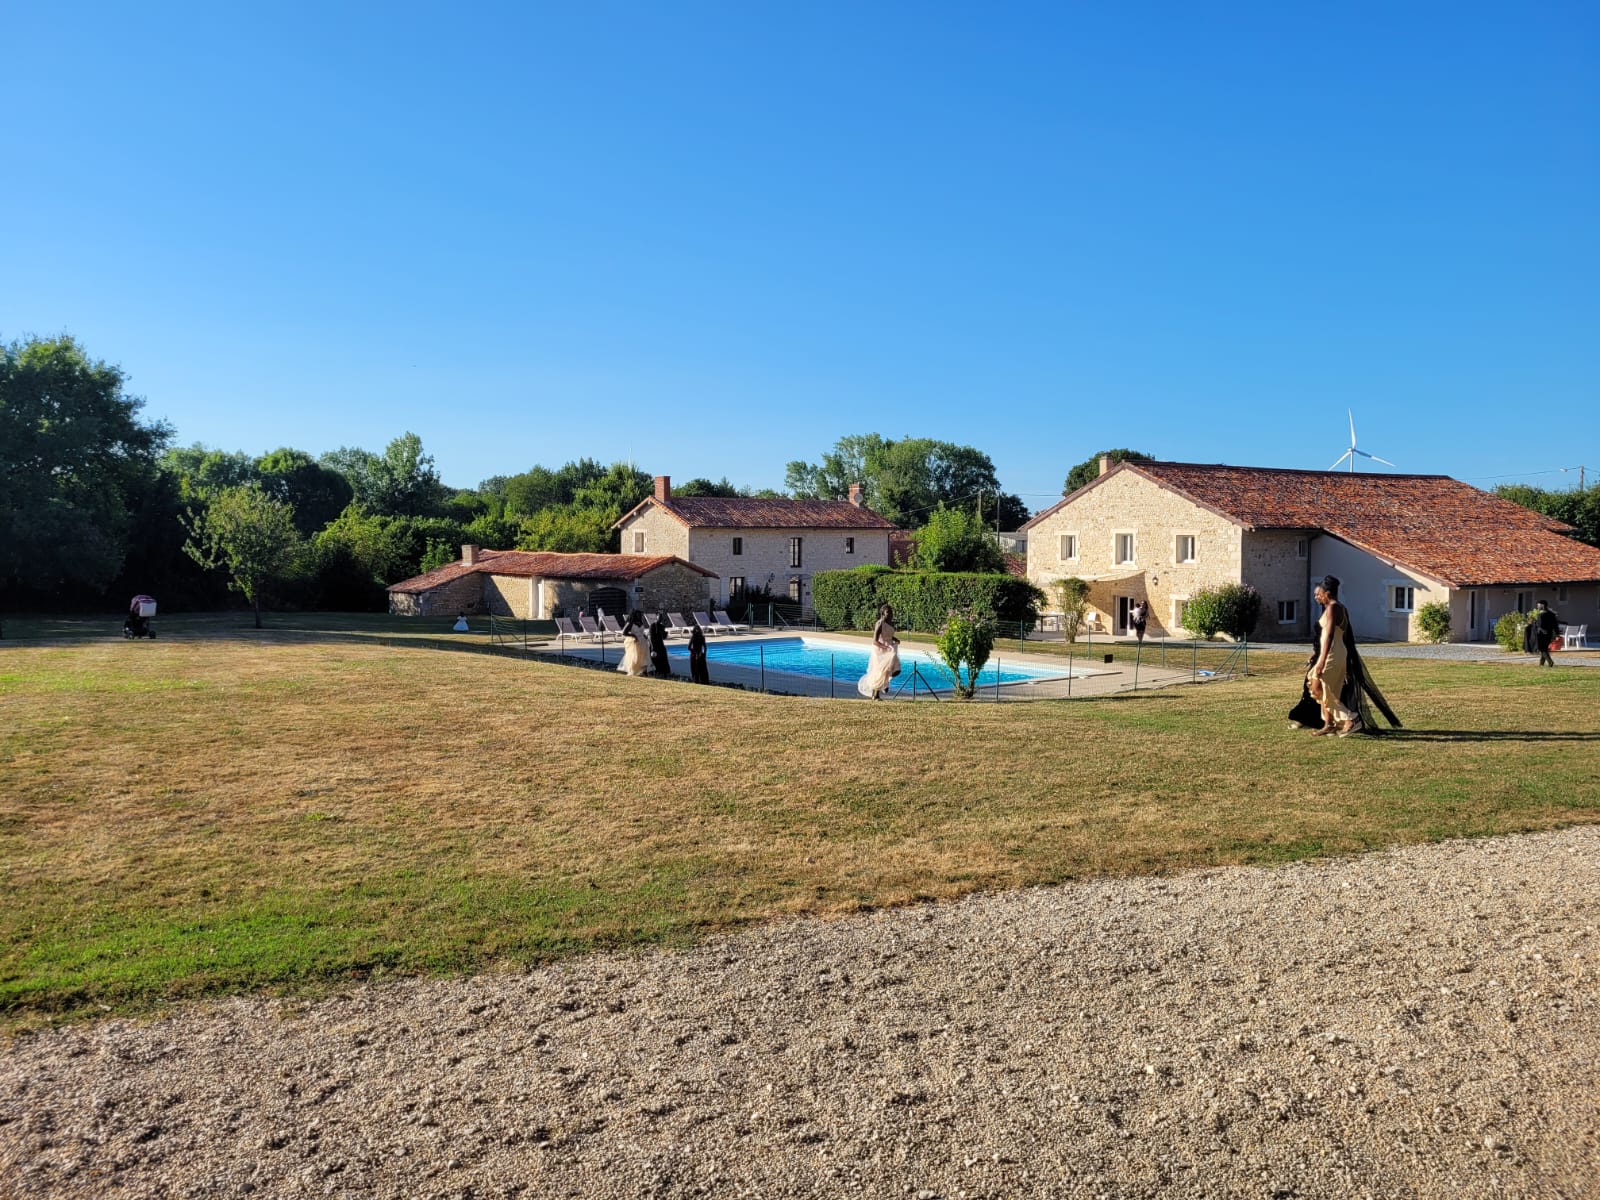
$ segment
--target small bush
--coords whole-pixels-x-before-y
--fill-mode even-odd
[[[1197,639],[1209,640],[1220,632],[1240,640],[1247,639],[1259,620],[1262,604],[1260,595],[1253,586],[1229,583],[1214,589],[1203,589],[1195,593],[1185,604],[1182,617],[1182,626]]]
[[[938,649],[957,692],[962,698],[970,700],[975,695],[978,676],[992,653],[994,641],[994,629],[989,621],[974,617],[971,613],[957,613],[951,615],[937,642]]]
[[[1070,643],[1076,640],[1087,612],[1088,604],[1089,584],[1079,577],[1067,577],[1054,582],[1062,614],[1062,627],[1065,640]]]
[[[1506,651],[1520,653],[1524,651],[1524,631],[1529,620],[1529,614],[1518,612],[1508,612],[1497,621],[1494,628],[1495,639]]]
[[[1417,610],[1415,615],[1418,633],[1424,641],[1432,643],[1441,643],[1448,640],[1451,632],[1450,613],[1448,603],[1436,601],[1423,604]]]

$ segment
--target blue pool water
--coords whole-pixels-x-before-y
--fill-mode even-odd
[[[866,673],[870,651],[837,642],[796,637],[760,640],[710,640],[707,645],[707,661],[757,669],[765,662],[765,671],[827,679],[831,672],[838,681],[852,683]],[[941,660],[926,651],[901,646],[902,675],[891,685],[895,688],[908,681],[913,663],[917,665],[922,683],[933,689],[951,689],[950,677]],[[1017,665],[1000,660],[999,683],[1011,683],[1067,678],[1068,669]],[[980,686],[997,683],[994,658],[979,675]],[[682,661],[688,658],[687,644],[674,644],[668,650],[671,659]],[[1074,666],[1072,676],[1080,678],[1093,673]]]

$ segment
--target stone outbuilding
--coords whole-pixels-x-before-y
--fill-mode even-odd
[[[1149,634],[1182,636],[1181,607],[1195,591],[1231,582],[1252,585],[1264,599],[1256,639],[1308,641],[1319,612],[1312,597],[1313,583],[1327,574],[1338,576],[1355,633],[1367,639],[1417,641],[1416,612],[1425,602],[1445,602],[1450,608],[1452,641],[1492,640],[1494,622],[1508,611],[1527,611],[1546,599],[1565,621],[1600,624],[1600,550],[1566,536],[1570,526],[1446,476],[1313,471],[1102,459],[1100,476],[1028,521],[1027,576],[1054,599],[1054,581],[1075,576],[1090,583],[1090,603],[1103,625],[1125,633],[1129,608],[1138,600],[1150,602]]]
[[[486,550],[466,544],[460,560],[388,587],[390,612],[402,615],[452,615],[463,610],[532,620],[601,609],[614,617],[634,608],[655,612],[706,611],[715,592],[717,577],[711,571],[672,555],[567,554],[548,552]]]
[[[862,505],[860,485],[852,485],[849,501],[672,496],[668,476],[657,476],[653,494],[617,521],[623,555],[674,555],[717,573],[720,583],[717,600],[724,604],[747,590],[767,588],[774,596],[785,596],[809,608],[811,604],[811,578],[816,572],[890,563],[889,541],[897,526]]]

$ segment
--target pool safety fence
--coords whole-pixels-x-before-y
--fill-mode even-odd
[[[1143,687],[1167,686],[1175,682],[1202,682],[1248,675],[1249,643],[1181,642],[1162,640],[1131,643],[1133,653],[1129,683],[1111,690],[1115,693],[1140,690],[1142,669],[1159,668],[1158,678],[1146,676]],[[621,660],[623,637],[610,632],[571,638],[559,632],[553,622],[489,615],[489,650],[526,656],[553,651],[561,658],[589,664],[610,665]],[[943,701],[941,692],[959,693],[947,667],[912,662],[890,685],[888,696]],[[1105,666],[1124,661],[1130,642],[1102,636],[1098,644],[1090,631],[1080,641],[1068,643],[1065,658],[1065,698],[1072,699],[1077,666],[1098,661]],[[976,688],[975,698],[1024,700],[1037,698],[1026,681],[1014,681],[1002,688],[1003,658],[995,654],[984,667],[994,671],[993,682]],[[851,694],[857,681],[854,674],[840,680],[836,655],[829,653],[828,698]],[[768,688],[766,646],[757,642],[757,691],[790,696],[786,688]],[[782,624],[775,628],[803,630]]]

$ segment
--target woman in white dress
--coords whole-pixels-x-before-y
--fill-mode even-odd
[[[858,692],[864,697],[871,699],[880,699],[882,693],[901,669],[898,651],[899,640],[896,634],[891,606],[886,604],[880,607],[878,620],[874,630],[872,648],[866,673],[858,682]]]
[[[617,671],[632,676],[646,676],[649,660],[649,633],[641,612],[636,610],[629,615],[623,631],[623,653]]]

